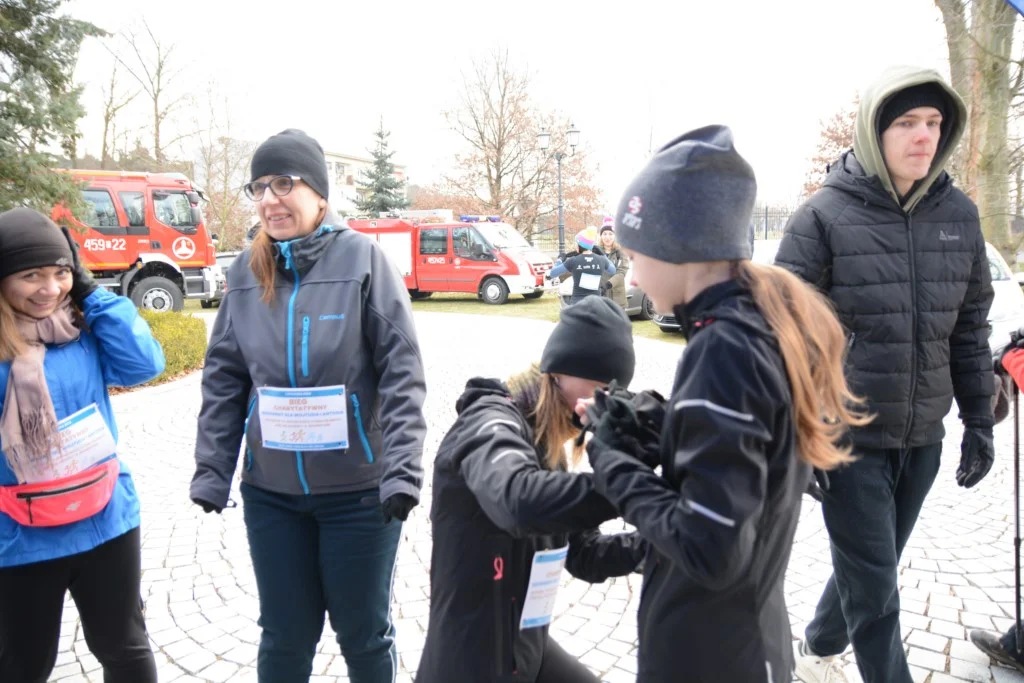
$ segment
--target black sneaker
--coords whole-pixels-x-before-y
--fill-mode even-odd
[[[983,631],[975,630],[970,633],[970,641],[983,652],[997,662],[1013,668],[1024,674],[1024,656],[1006,649],[999,636]]]

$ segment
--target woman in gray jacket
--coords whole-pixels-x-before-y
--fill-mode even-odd
[[[328,209],[328,177],[322,147],[299,130],[287,130],[266,140],[254,153],[246,194],[255,202],[262,226],[251,247],[232,264],[206,359],[191,499],[208,512],[225,508],[244,438],[241,496],[260,602],[261,638],[258,661],[259,683],[307,681],[327,611],[353,683],[393,683],[398,665],[389,605],[401,524],[418,501],[422,477],[424,375],[407,292],[400,275],[375,242],[338,222]]]

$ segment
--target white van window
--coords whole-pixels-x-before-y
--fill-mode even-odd
[[[420,230],[420,254],[426,255],[448,254],[448,228],[424,228]]]

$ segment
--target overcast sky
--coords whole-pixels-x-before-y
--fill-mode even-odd
[[[365,155],[380,115],[412,183],[429,184],[446,172],[458,143],[447,130],[442,113],[455,104],[462,71],[496,47],[507,48],[512,60],[532,74],[532,95],[539,106],[569,116],[581,131],[581,143],[600,167],[596,177],[609,211],[646,158],[651,139],[655,148],[687,130],[714,122],[732,126],[738,148],[756,170],[761,200],[793,203],[801,188],[817,138],[820,120],[828,118],[888,65],[900,63],[935,68],[948,75],[944,28],[933,0],[861,0],[843,3],[820,0],[678,0],[672,3],[637,0],[622,3],[454,0],[371,2],[180,0],[171,4],[147,0],[71,0],[68,11],[115,34],[145,18],[162,41],[176,44],[176,62],[183,70],[180,83],[202,96],[211,80],[233,109],[234,136],[258,141],[287,127],[303,128],[331,151]],[[85,87],[84,149],[98,154],[102,129],[100,87],[109,76],[112,59],[99,40],[89,40],[83,47],[76,77]],[[132,115],[146,117],[141,102]]]

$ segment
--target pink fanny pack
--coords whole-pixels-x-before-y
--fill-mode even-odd
[[[70,476],[45,482],[0,487],[0,511],[24,526],[47,527],[71,524],[93,516],[103,510],[111,499],[120,471],[119,462],[116,457]]]

